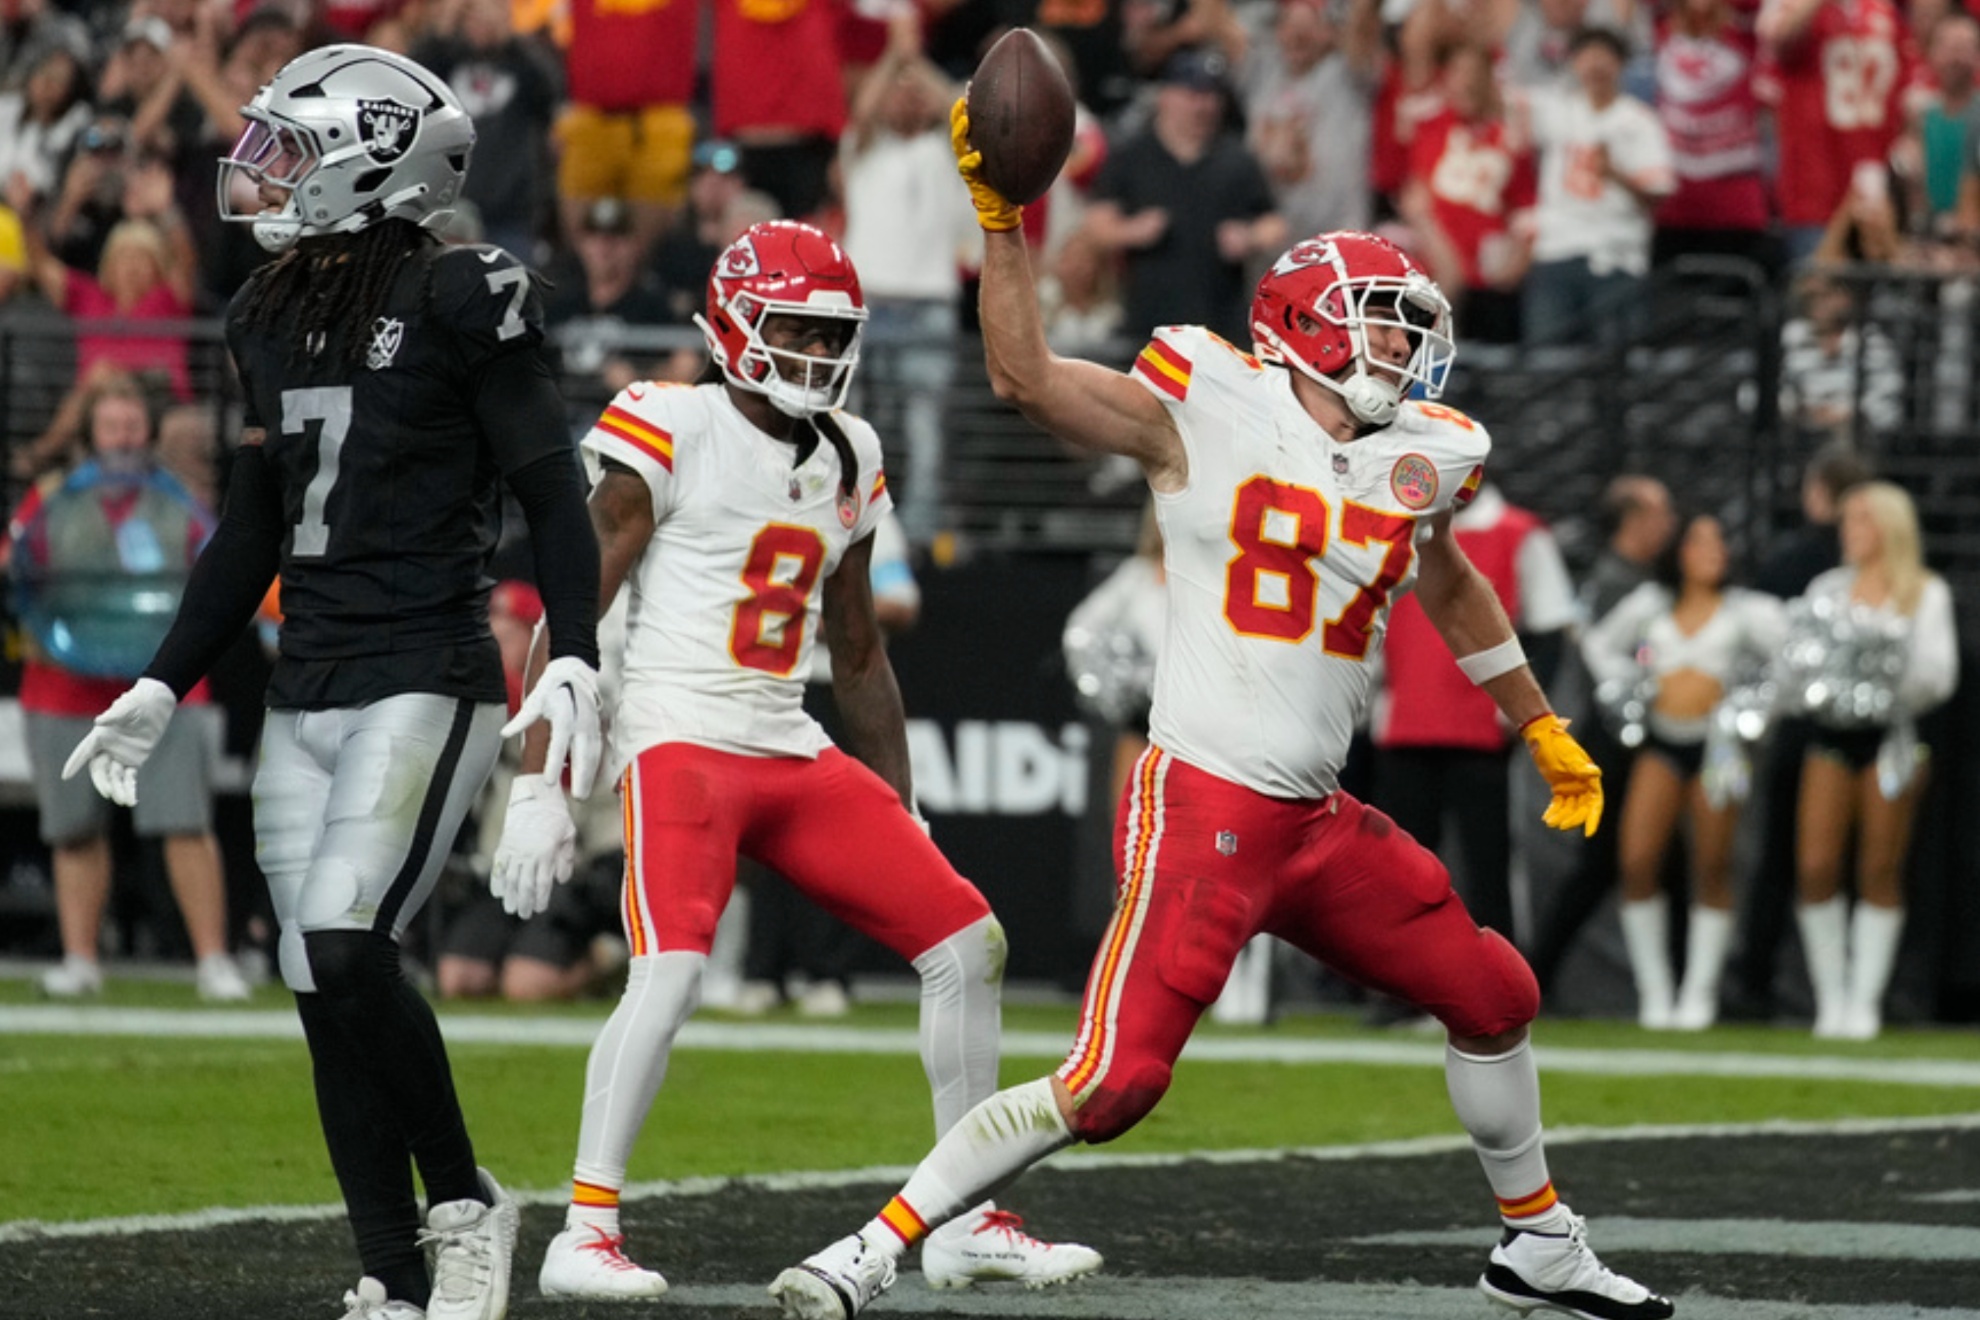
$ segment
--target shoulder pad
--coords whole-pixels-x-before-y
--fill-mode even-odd
[[[1263,369],[1258,359],[1201,326],[1182,325],[1158,327],[1133,364],[1132,373],[1158,396],[1174,402],[1186,401],[1192,381],[1200,372],[1219,377],[1229,372],[1254,373]]]
[[[1490,437],[1484,426],[1460,410],[1436,402],[1412,399],[1405,401],[1392,424],[1391,430],[1409,436],[1414,443],[1430,442],[1446,449],[1453,458],[1473,457],[1481,461],[1490,448]]]
[[[626,450],[613,445],[614,440],[637,456],[653,461],[671,473],[674,469],[677,435],[693,434],[702,418],[698,391],[691,387],[663,382],[633,382],[618,393],[596,421],[587,442],[598,439],[600,451],[620,458]]]
[[[487,245],[467,245],[443,249],[432,257],[432,308],[436,318],[485,354],[542,342],[544,331],[544,315],[535,275],[507,251]]]

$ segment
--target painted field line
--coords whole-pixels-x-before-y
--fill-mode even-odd
[[[1126,1153],[1077,1148],[1055,1155],[1042,1169],[1066,1173],[1101,1170],[1162,1168],[1190,1164],[1251,1164],[1306,1160],[1329,1162],[1409,1158],[1471,1150],[1469,1138],[1459,1134],[1341,1146],[1200,1151],[1183,1153]],[[1594,1143],[1764,1136],[1811,1138],[1980,1129],[1980,1114],[1936,1117],[1673,1125],[1665,1127],[1635,1125],[1619,1128],[1563,1127],[1547,1129],[1549,1147]],[[24,1220],[0,1223],[0,1245],[38,1240],[131,1236],[145,1233],[199,1231],[240,1224],[308,1222],[340,1218],[345,1211],[340,1203],[305,1206],[215,1207],[183,1213],[55,1222]],[[908,1166],[872,1166],[848,1170],[802,1171],[635,1182],[623,1188],[622,1200],[702,1197],[736,1187],[770,1192],[827,1190],[866,1185],[887,1188],[902,1183],[914,1170]],[[568,1203],[567,1185],[558,1188],[512,1192],[521,1205],[558,1207]]]
[[[1066,1317],[1104,1317],[1108,1320],[1227,1320],[1233,1316],[1268,1316],[1276,1320],[1476,1320],[1491,1313],[1475,1288],[1179,1276],[1144,1278],[1098,1275],[1065,1287],[1031,1292],[993,1289],[931,1290],[918,1274],[909,1272],[867,1313],[880,1318],[895,1310],[947,1316],[1062,1320]],[[1682,1320],[1980,1320],[1980,1310],[1776,1301],[1748,1296],[1726,1298],[1689,1290],[1675,1298]],[[763,1287],[753,1284],[685,1285],[670,1288],[666,1304],[730,1310],[739,1317],[760,1313],[765,1307]]]
[[[1543,1071],[1592,1075],[1779,1078],[1980,1089],[1980,1061],[1637,1049],[1535,1048]],[[300,1026],[287,1010],[232,1010],[115,1009],[83,1006],[30,1005],[0,1007],[0,1033],[301,1040]],[[919,1051],[917,1032],[911,1028],[866,1028],[690,1021],[678,1038],[678,1048],[735,1052],[912,1055]],[[1442,1042],[1198,1036],[1184,1051],[1190,1061],[1299,1064],[1335,1063],[1443,1068],[1445,1056]],[[450,1043],[588,1048],[603,1023],[600,1019],[536,1018],[442,1014],[442,1031]],[[1020,1031],[1003,1034],[1003,1056],[1058,1060],[1071,1044],[1067,1033]]]

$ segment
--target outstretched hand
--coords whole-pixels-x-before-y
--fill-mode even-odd
[[[1566,831],[1581,826],[1585,836],[1592,836],[1598,828],[1603,812],[1602,772],[1576,740],[1567,732],[1567,723],[1550,712],[1527,722],[1520,730],[1539,771],[1552,790],[1552,799],[1542,819],[1547,826]]]
[[[980,226],[989,232],[1003,232],[1018,228],[1022,219],[1022,209],[1005,198],[982,177],[983,159],[981,151],[970,145],[967,93],[957,97],[950,111],[951,139],[959,173],[969,188]]]
[[[603,751],[597,670],[575,656],[561,656],[549,662],[514,717],[501,729],[504,737],[516,735],[541,720],[550,724],[550,747],[542,774],[553,784],[560,780],[568,757],[572,796],[581,800],[590,795]]]
[[[518,775],[513,782],[491,872],[490,890],[508,913],[525,920],[546,909],[555,885],[569,880],[575,868],[576,831],[563,790],[555,778],[537,775]]]
[[[140,678],[99,716],[63,766],[62,779],[71,779],[86,767],[99,794],[118,805],[133,806],[136,801],[136,776],[164,733],[178,702],[170,686],[154,678]]]

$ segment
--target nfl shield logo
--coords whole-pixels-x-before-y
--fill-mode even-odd
[[[1226,830],[1218,833],[1216,837],[1215,847],[1220,854],[1228,857],[1234,855],[1237,850],[1238,840],[1235,832]]]
[[[390,164],[404,156],[416,139],[422,113],[416,108],[388,98],[384,99],[360,99],[358,117],[361,144],[373,159],[382,164]]]

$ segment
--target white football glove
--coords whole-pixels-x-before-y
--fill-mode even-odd
[[[520,774],[513,782],[490,878],[490,892],[501,900],[505,911],[524,920],[546,909],[554,886],[571,878],[576,859],[576,830],[563,789],[553,777]]]
[[[96,790],[105,798],[124,807],[136,804],[136,775],[161,738],[179,701],[167,684],[149,677],[139,679],[94,720],[94,726],[78,745],[63,766],[62,779],[72,778],[87,767]]]
[[[601,758],[603,741],[599,705],[599,676],[595,669],[576,657],[565,656],[550,660],[515,716],[501,730],[503,737],[517,735],[541,719],[550,723],[550,745],[543,773],[553,784],[561,780],[567,756],[569,762],[572,795],[580,801],[590,795]]]

